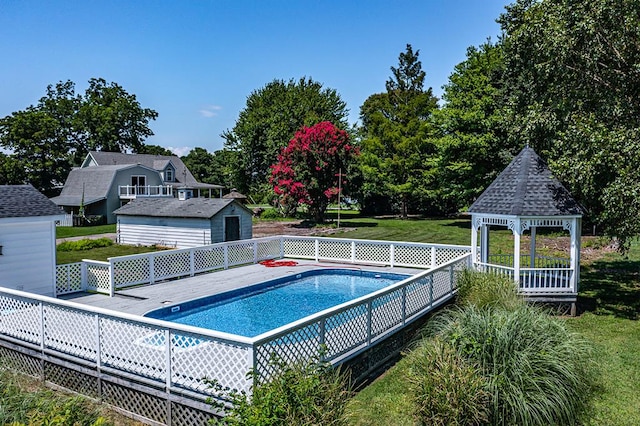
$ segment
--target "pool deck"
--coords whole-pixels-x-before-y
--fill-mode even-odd
[[[139,286],[124,290],[118,291],[114,297],[102,294],[87,293],[85,292],[59,296],[58,298],[82,304],[134,315],[142,315],[154,309],[170,305],[259,283],[265,281],[315,269],[329,269],[334,268],[396,273],[414,275],[425,270],[421,269],[394,267],[386,267],[366,265],[309,261],[296,259],[297,265],[291,266],[268,267],[258,264],[232,268],[180,279]]]

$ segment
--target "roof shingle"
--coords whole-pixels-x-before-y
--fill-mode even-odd
[[[138,216],[163,217],[192,218],[201,218],[208,219],[212,217],[228,205],[234,202],[234,199],[207,198],[192,198],[185,200],[181,200],[174,198],[137,198],[113,212],[117,215]],[[239,205],[240,209],[245,207]]]
[[[0,218],[29,217],[62,215],[65,213],[44,195],[30,185],[0,185]]]

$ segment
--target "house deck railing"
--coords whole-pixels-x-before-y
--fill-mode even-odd
[[[455,258],[471,252],[469,246],[442,245],[418,243],[358,240],[313,237],[278,236],[235,241],[191,248],[171,250],[110,258],[108,262],[84,261],[74,266],[59,265],[56,286],[57,295],[83,291],[93,291],[113,295],[119,290],[132,286],[143,284],[152,284],[156,282],[199,274],[241,265],[254,264],[264,260],[287,258],[308,259],[318,261],[326,261],[429,269],[434,268]]]
[[[119,195],[120,199],[134,199],[137,197],[173,197],[173,186],[169,185],[159,185],[155,186],[147,185],[145,186],[133,185],[118,186]]]

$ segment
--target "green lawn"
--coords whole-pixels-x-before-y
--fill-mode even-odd
[[[63,226],[56,227],[56,234],[57,238],[66,238],[99,234],[110,233],[116,233],[116,224],[111,224],[109,225],[90,226],[84,227],[61,227]]]
[[[57,250],[56,259],[58,265],[63,264],[79,262],[84,259],[88,259],[100,261],[107,261],[108,258],[112,257],[123,256],[158,251],[157,247],[143,246],[115,245],[112,246],[97,248],[81,251],[63,251]]]

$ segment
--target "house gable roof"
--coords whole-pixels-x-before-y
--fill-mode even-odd
[[[90,167],[73,169],[69,174],[60,195],[51,199],[55,204],[63,206],[80,206],[84,193],[84,204],[88,205],[107,198],[111,187],[117,173],[121,171],[137,167],[142,167],[156,173],[156,171],[136,164],[130,164],[126,165],[94,166]]]
[[[532,149],[527,146],[519,153],[505,169],[469,208],[469,213],[478,213],[502,215],[529,216],[559,216],[582,215],[584,210],[573,198],[567,189],[553,176],[546,163]]]
[[[111,165],[138,164],[145,166],[158,171],[163,171],[169,162],[173,165],[175,172],[174,181],[181,186],[192,188],[200,188],[219,189],[223,188],[222,186],[202,183],[198,182],[178,156],[167,156],[148,154],[128,154],[116,152],[91,151],[83,163],[83,167],[89,168],[94,163],[100,166]]]
[[[125,205],[114,211],[115,215],[134,216],[164,217],[187,218],[194,218],[209,219],[229,205],[234,204],[237,208],[245,210],[251,215],[251,211],[239,203],[232,199],[208,198],[192,198],[185,200],[181,200],[174,198],[137,198]]]
[[[54,216],[63,215],[64,213],[59,207],[52,202],[43,194],[30,185],[0,185],[0,218],[34,217],[43,216]]]

